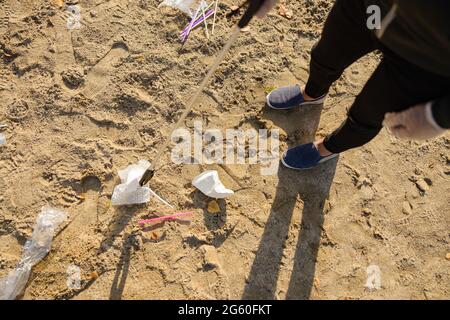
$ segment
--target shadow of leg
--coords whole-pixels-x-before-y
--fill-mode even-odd
[[[309,297],[314,276],[315,265],[323,221],[323,207],[328,195],[333,178],[337,160],[335,159],[314,169],[306,171],[294,171],[286,168],[280,167],[278,174],[279,182],[269,218],[266,224],[264,231],[243,295],[242,299],[275,299],[280,266],[294,210],[299,196],[304,202],[302,217],[301,231],[295,256],[294,268],[286,298],[293,299],[305,299]]]
[[[283,252],[293,211],[296,203],[296,197],[286,198],[286,193],[277,191],[268,221],[266,223],[263,235],[257,251],[243,295],[242,299],[274,299],[276,286],[278,278],[279,270]]]
[[[227,218],[227,214],[226,201],[223,199],[216,199],[210,198],[203,194],[199,190],[195,190],[189,194],[192,200],[195,207],[203,209],[204,222],[206,227],[209,231],[213,231],[221,229],[226,223]],[[216,213],[209,213],[207,209],[208,203],[212,201],[216,201],[219,206],[220,211]]]
[[[109,300],[121,300],[129,270],[130,261],[132,250],[132,246],[130,242],[131,237],[129,234],[125,239],[119,260],[114,277],[112,285],[110,291],[110,295]]]
[[[334,174],[337,158],[310,170],[298,171],[284,168],[281,164],[278,171],[278,183],[275,198],[271,208],[270,214],[263,233],[243,294],[243,299],[273,299],[277,298],[276,290],[282,258],[293,214],[299,197],[305,202],[302,215],[302,226],[310,226],[310,231],[301,232],[295,257],[298,261],[295,265],[286,298],[308,298],[310,292],[315,270],[314,266],[320,241],[320,233],[323,220],[322,214],[323,204],[328,195]],[[313,141],[319,122],[322,106],[308,106],[294,112],[278,112],[266,108],[262,110],[263,117],[271,120],[278,126],[282,127],[291,138],[287,143],[292,144],[301,144]],[[298,287],[298,283],[292,279],[297,279],[300,272],[304,272],[302,286]],[[303,256],[303,247],[309,247],[309,253]]]
[[[127,226],[136,212],[140,210],[145,207],[145,204],[138,205],[128,206],[123,206],[115,208],[115,213],[109,224],[108,229],[104,238],[101,243],[100,247],[97,251],[102,252],[107,251],[111,246],[116,238]]]
[[[301,192],[301,197],[304,203],[302,214],[300,233],[294,257],[294,264],[288,289],[286,295],[286,299],[309,299],[314,282],[315,268],[324,219],[324,215],[323,211],[325,202],[328,197],[331,184],[334,176],[337,160],[331,162],[324,165],[324,175],[316,180],[320,181],[320,185],[314,183]]]

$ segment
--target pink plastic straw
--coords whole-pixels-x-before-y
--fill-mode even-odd
[[[195,212],[181,212],[171,215],[163,216],[155,218],[144,220],[139,221],[138,223],[142,225],[143,224],[155,222],[170,220],[174,220],[178,218],[179,217],[190,215],[191,215]]]

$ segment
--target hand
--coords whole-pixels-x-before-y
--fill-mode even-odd
[[[265,17],[270,10],[277,4],[278,0],[265,0],[261,7],[260,8],[256,13],[255,15],[259,18],[261,19]]]
[[[417,105],[398,113],[386,113],[383,124],[391,134],[400,139],[419,140],[424,140],[432,138],[442,134],[445,130],[441,128],[437,125],[432,117],[431,110],[431,103],[423,104]]]

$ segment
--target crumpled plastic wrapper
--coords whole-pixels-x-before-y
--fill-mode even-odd
[[[141,187],[139,184],[140,179],[151,164],[145,160],[141,160],[137,163],[133,164],[122,170],[118,170],[118,174],[121,180],[121,184],[117,185],[114,189],[111,201],[112,205],[116,206],[127,205],[140,204],[148,202],[152,195],[171,208],[174,208],[163,199],[156,194],[153,190],[148,187]]]
[[[133,164],[122,170],[119,170],[118,173],[121,183],[114,188],[113,194],[111,199],[112,205],[118,206],[123,205],[140,204],[145,203],[149,201],[152,194],[151,188],[146,187],[141,187],[138,182],[145,172],[150,166],[149,162],[145,160],[140,160],[137,164]]]
[[[32,267],[45,257],[50,250],[55,231],[60,224],[68,217],[64,212],[54,208],[48,207],[43,207],[41,212],[38,217],[33,232],[32,237],[25,243],[21,259],[16,268],[12,271],[4,278],[0,280],[0,300],[13,300],[24,291],[27,284]]]
[[[0,146],[4,145],[5,143],[6,145],[6,138],[4,134],[0,133]]]
[[[193,179],[192,184],[204,194],[209,197],[219,199],[225,198],[235,193],[231,190],[226,188],[220,180],[217,171],[213,170],[209,170],[202,173]]]
[[[159,4],[158,7],[159,8],[163,6],[168,6],[173,8],[178,9],[187,14],[191,17],[193,16],[195,9],[196,6],[198,6],[198,1],[194,0],[165,0]]]

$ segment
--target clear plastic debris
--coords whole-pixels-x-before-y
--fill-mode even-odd
[[[6,142],[6,138],[4,134],[0,133],[0,146],[4,145]]]
[[[158,8],[164,6],[168,6],[173,8],[178,9],[187,14],[191,17],[194,15],[196,7],[198,7],[198,2],[195,0],[164,0],[163,2],[159,4]]]
[[[114,189],[111,201],[112,205],[118,206],[123,205],[141,204],[149,201],[152,194],[157,197],[156,198],[171,208],[174,208],[160,197],[152,190],[148,187],[141,187],[139,184],[140,179],[151,164],[145,160],[141,160],[137,163],[133,164],[122,170],[117,171],[122,183],[118,185]]]
[[[4,278],[0,280],[0,300],[13,300],[22,293],[26,286],[32,267],[45,257],[50,250],[55,231],[60,224],[65,220],[67,216],[64,212],[54,208],[48,207],[43,207],[41,212],[38,217],[33,232],[32,237],[25,243],[21,259],[16,268],[12,271]]]

